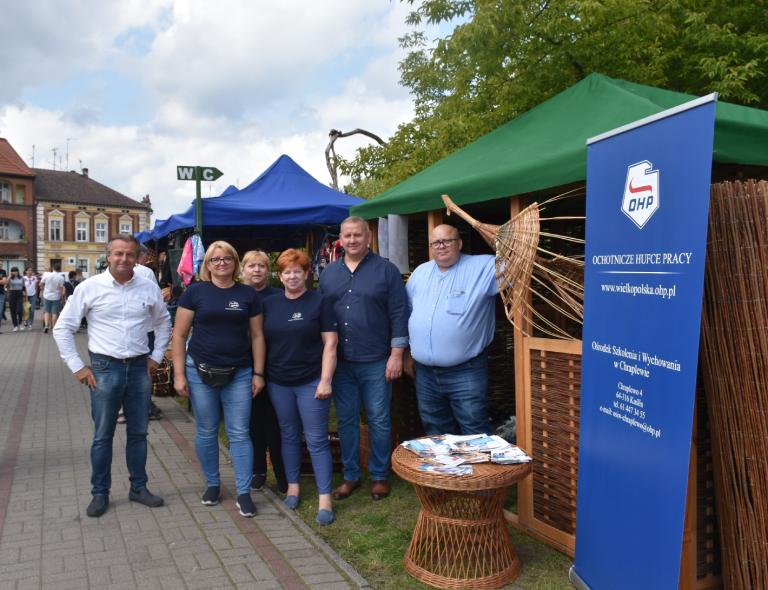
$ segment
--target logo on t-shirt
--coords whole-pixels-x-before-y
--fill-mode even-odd
[[[238,301],[229,301],[227,306],[227,310],[239,311],[240,309],[240,305]]]
[[[299,321],[303,320],[302,313],[300,312],[294,312],[292,315],[291,319],[288,321]]]

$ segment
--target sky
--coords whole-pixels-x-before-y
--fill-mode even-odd
[[[245,187],[282,154],[287,154],[322,183],[330,183],[324,155],[330,129],[364,128],[386,139],[413,116],[411,96],[399,83],[398,63],[404,56],[397,39],[410,30],[404,21],[411,6],[395,0],[125,0],[42,0],[34,3],[3,0],[3,33],[0,37],[0,131],[30,167],[64,170],[88,168],[90,177],[136,200],[149,193],[156,220],[186,209],[195,194],[194,182],[176,180],[176,165],[214,166],[225,174],[215,182],[202,184],[203,197],[218,195],[230,185]],[[356,148],[371,141],[357,136],[335,142],[337,154],[351,159]],[[434,29],[432,37],[445,33]]]

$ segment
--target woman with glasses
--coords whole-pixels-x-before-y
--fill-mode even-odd
[[[309,275],[310,261],[305,253],[289,248],[278,257],[276,264],[285,292],[264,300],[265,335],[269,344],[267,357],[268,391],[279,421],[288,489],[284,502],[289,508],[296,509],[300,501],[299,481],[301,458],[301,436],[304,432],[319,494],[319,509],[315,520],[321,525],[331,524],[334,519],[331,500],[332,460],[328,438],[328,425],[332,379],[336,364],[337,329],[332,303],[317,291],[307,289],[306,283]]]
[[[267,466],[267,450],[269,455],[279,492],[286,493],[288,486],[282,457],[280,428],[269,395],[265,394],[254,397],[251,415],[250,432],[254,452],[252,490],[262,490],[266,482]],[[252,250],[243,254],[241,275],[244,284],[253,287],[260,301],[275,295],[282,294],[282,290],[269,285],[270,263],[268,255],[260,250]]]
[[[202,497],[202,505],[215,506],[221,499],[220,485],[218,431],[223,409],[224,425],[229,441],[237,491],[236,506],[243,517],[254,517],[257,511],[250,494],[252,475],[253,452],[249,431],[252,397],[258,395],[264,387],[265,344],[263,330],[262,306],[254,290],[235,281],[239,268],[239,258],[234,248],[225,241],[215,241],[206,251],[200,273],[202,281],[190,285],[179,299],[172,341],[174,373],[174,387],[178,394],[190,398],[196,419],[196,450],[208,487]],[[192,335],[186,350],[185,345],[191,327]]]

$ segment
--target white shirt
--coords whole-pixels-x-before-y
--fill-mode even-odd
[[[37,292],[38,278],[34,274],[30,277],[25,275],[23,276],[25,291],[27,296],[36,296]]]
[[[64,276],[57,272],[45,272],[42,277],[43,289],[43,295],[44,299],[53,300],[61,300],[61,290],[65,282]]]
[[[74,336],[84,316],[88,322],[88,349],[92,352],[122,359],[135,357],[146,353],[148,349],[147,332],[155,331],[154,349],[149,356],[159,364],[162,360],[170,340],[171,326],[170,317],[158,286],[135,274],[132,279],[122,284],[118,283],[108,270],[103,273],[92,277],[77,285],[73,294],[69,297],[54,329],[53,334],[62,358],[74,374],[85,366],[77,351]]]
[[[148,279],[152,281],[159,286],[157,278],[154,272],[151,268],[137,263],[134,267],[134,273],[139,276]]]

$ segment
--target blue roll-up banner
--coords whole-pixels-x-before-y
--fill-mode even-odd
[[[710,95],[588,140],[584,317],[576,549],[571,579],[576,586],[593,590],[678,589],[691,445],[704,276],[716,95]]]

